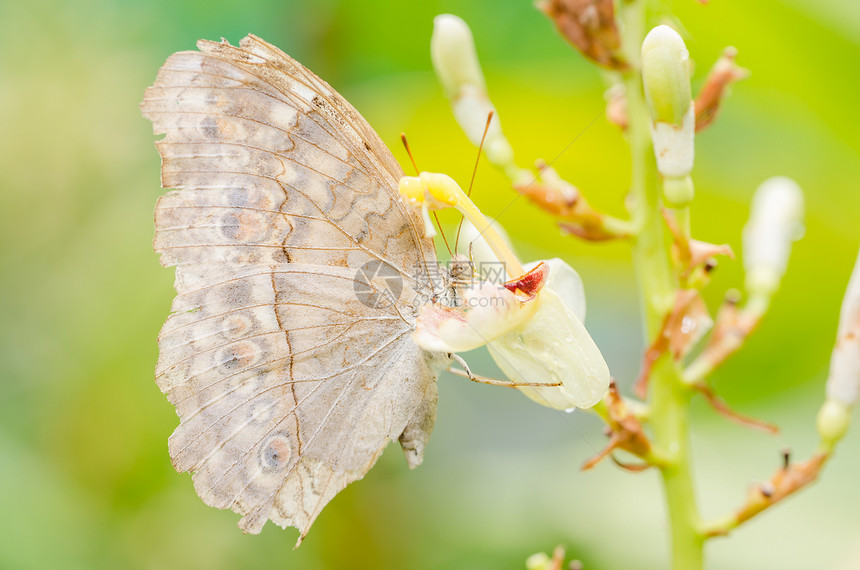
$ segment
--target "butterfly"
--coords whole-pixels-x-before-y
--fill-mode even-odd
[[[267,521],[300,529],[299,544],[324,506],[350,482],[363,478],[391,439],[399,442],[411,468],[419,465],[434,423],[437,400],[436,373],[450,361],[447,354],[423,350],[410,338],[417,312],[415,301],[440,292],[434,282],[416,277],[415,267],[437,262],[433,242],[425,236],[421,214],[402,200],[396,187],[403,173],[393,156],[362,116],[324,81],[271,44],[250,34],[236,47],[226,42],[199,41],[196,50],[170,55],[140,105],[144,116],[152,121],[155,133],[166,135],[155,144],[162,158],[162,187],[174,189],[159,198],[156,208],[154,245],[163,266],[176,266],[176,298],[160,334],[156,381],[181,418],[169,441],[170,458],[178,472],[191,472],[196,492],[206,504],[241,514],[240,529],[258,534]]]

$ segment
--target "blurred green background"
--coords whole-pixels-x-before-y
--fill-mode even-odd
[[[406,130],[421,169],[444,171],[466,183],[476,153],[461,134],[432,75],[428,47],[433,15],[452,11],[471,23],[496,105],[521,164],[555,156],[603,110],[601,75],[557,36],[549,22],[527,1],[227,1],[30,0],[0,2],[0,365],[0,568],[522,568],[527,555],[563,544],[590,569],[664,568],[667,551],[662,499],[656,474],[626,475],[607,463],[586,474],[577,467],[605,443],[600,424],[585,413],[559,414],[505,390],[442,377],[438,423],[423,466],[411,473],[393,445],[364,480],[341,493],[323,513],[300,550],[292,551],[297,532],[267,526],[260,536],[244,536],[236,527],[237,515],[208,508],[195,496],[189,476],[173,472],[165,444],[178,419],[153,380],[157,332],[170,307],[173,271],[161,268],[151,248],[153,207],[159,191],[159,163],[150,124],[139,115],[138,104],[165,58],[201,38],[238,40],[250,31],[270,40],[330,82],[358,108],[405,163],[398,135]],[[728,423],[696,404],[695,440],[699,493],[705,514],[716,516],[740,503],[749,482],[770,476],[785,445],[806,458],[815,445],[814,416],[820,402],[841,299],[860,239],[860,116],[857,111],[860,11],[854,0],[744,2],[676,0],[662,5],[677,16],[696,64],[695,87],[725,45],[735,45],[752,77],[736,86],[716,124],[697,139],[695,236],[740,249],[740,232],[753,188],[772,174],[792,175],[807,191],[807,235],[796,245],[788,275],[763,326],[742,351],[714,377],[717,388],[737,410],[781,424],[782,434],[768,437]],[[712,569],[860,568],[860,430],[854,427],[818,484],[708,548]],[[580,270],[590,298],[588,326],[625,389],[637,371],[641,344],[635,286],[626,244],[587,245],[561,235],[543,214],[521,200],[500,218],[526,260],[560,255]],[[599,207],[621,215],[629,168],[624,140],[600,117],[554,165]],[[482,163],[474,196],[487,215],[498,214],[514,196],[500,176]],[[725,290],[743,283],[740,263],[724,261],[707,295],[714,308]],[[478,372],[496,373],[482,352],[468,355]]]

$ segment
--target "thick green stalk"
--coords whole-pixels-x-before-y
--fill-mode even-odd
[[[665,359],[654,369],[651,379],[650,399],[652,411],[651,422],[654,445],[666,452],[670,460],[660,466],[671,530],[672,552],[672,567],[677,570],[695,570],[703,568],[703,554],[704,539],[700,532],[700,520],[697,508],[691,470],[691,456],[689,442],[689,402],[690,392],[682,385],[674,363],[669,359]]]
[[[648,345],[660,331],[664,317],[671,307],[677,282],[672,274],[660,211],[658,180],[650,135],[650,115],[642,90],[641,75],[638,63],[639,48],[644,37],[644,15],[646,0],[620,2],[619,14],[623,31],[623,42],[634,70],[625,75],[628,120],[628,138],[631,149],[632,163],[631,198],[633,219],[639,230],[633,244],[633,253],[640,290]],[[679,372],[673,361],[664,357],[655,365],[650,378],[650,419],[655,447],[669,460],[660,467],[664,487],[671,533],[672,567],[677,570],[697,570],[703,568],[703,538],[699,531],[700,524],[692,479],[689,443],[689,390],[682,384]]]

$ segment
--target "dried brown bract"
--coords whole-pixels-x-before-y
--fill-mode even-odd
[[[584,55],[598,64],[607,68],[617,70],[624,70],[630,67],[619,53],[620,39],[615,20],[613,0],[543,0],[537,7],[553,20],[559,32]]]
[[[604,95],[606,102],[606,117],[609,122],[616,125],[623,130],[627,129],[629,121],[625,88],[621,82],[612,86]]]
[[[642,370],[634,386],[634,392],[640,397],[644,398],[647,393],[648,382],[652,368],[662,354],[669,352],[676,361],[680,361],[689,351],[710,329],[713,323],[706,306],[698,290],[694,289],[678,289],[672,310],[666,315],[660,331],[651,346],[647,349],[643,358]]]
[[[716,395],[712,388],[703,382],[693,386],[701,393],[716,412],[733,422],[743,426],[759,430],[771,434],[775,434],[779,432],[778,426],[768,422],[740,414],[729,407],[723,399]]]
[[[729,524],[705,529],[705,536],[718,536],[727,534],[733,528],[737,526],[816,480],[829,455],[820,453],[816,454],[806,461],[798,463],[791,463],[787,452],[784,456],[784,463],[768,481],[751,487],[748,493],[746,504],[736,511],[732,516]]]
[[[672,258],[679,271],[679,278],[686,284],[694,284],[698,282],[706,282],[708,274],[716,267],[716,256],[726,256],[734,260],[734,252],[728,244],[718,245],[690,238],[682,232],[674,216],[670,210],[664,208],[662,212],[664,220],[673,238],[672,249]]]
[[[730,291],[718,312],[712,334],[705,348],[689,369],[697,369],[703,366],[708,370],[712,370],[741,348],[746,339],[760,323],[762,316],[760,312],[739,306],[739,294],[735,291]]]
[[[535,166],[538,172],[537,176],[530,181],[514,185],[515,190],[524,195],[533,203],[558,219],[562,230],[588,241],[605,241],[629,236],[629,229],[623,225],[613,224],[611,218],[605,214],[594,209],[576,187],[561,178],[556,171],[542,160],[538,160]]]
[[[704,84],[695,100],[696,131],[701,131],[710,125],[716,117],[723,99],[727,94],[728,87],[733,83],[749,76],[749,71],[736,65],[735,60],[738,51],[732,47],[727,47],[709,73]]]
[[[616,462],[620,466],[631,471],[640,471],[654,464],[655,460],[652,454],[652,447],[639,419],[630,411],[618,392],[616,384],[612,380],[605,399],[607,414],[607,420],[610,439],[606,447],[584,464],[582,469],[587,470],[591,469],[607,456],[617,449],[621,449],[646,460],[645,464],[641,466],[637,465],[633,466]]]

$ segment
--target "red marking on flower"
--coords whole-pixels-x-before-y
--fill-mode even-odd
[[[541,262],[535,267],[527,273],[519,278],[505,283],[505,287],[510,291],[514,293],[518,290],[523,293],[531,297],[537,294],[543,286],[549,274],[549,267],[545,262]]]

